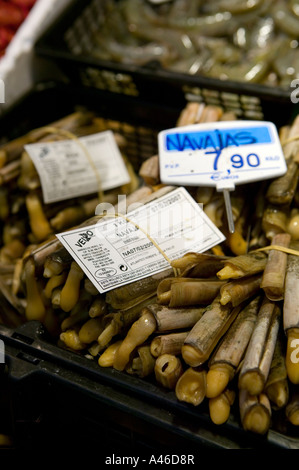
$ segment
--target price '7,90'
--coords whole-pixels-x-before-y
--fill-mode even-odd
[[[249,153],[244,159],[240,154],[235,154],[231,156],[230,160],[232,164],[231,166],[234,168],[238,169],[244,167],[242,166],[247,165],[250,167],[258,167],[260,164],[260,160],[257,154],[253,153]],[[218,171],[218,164],[219,158],[221,154],[221,150],[220,152],[217,152],[217,155],[214,161],[213,169]],[[215,153],[213,152],[206,152],[209,153]]]

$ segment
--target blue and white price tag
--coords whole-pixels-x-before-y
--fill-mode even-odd
[[[273,178],[283,175],[287,169],[285,159],[276,127],[272,122],[262,121],[235,121],[197,124],[160,131],[158,138],[159,152],[160,178],[164,184],[177,184],[187,186],[215,186],[217,190],[223,192],[229,221],[230,230],[234,232],[229,199],[229,191],[235,190],[235,185]]]

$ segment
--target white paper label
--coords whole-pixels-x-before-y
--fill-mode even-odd
[[[73,198],[95,193],[99,192],[99,183],[97,173],[99,176],[102,190],[106,190],[114,188],[130,182],[130,177],[116,142],[112,131],[108,130],[100,133],[90,135],[79,139],[83,147],[74,140],[68,140],[31,144],[24,146],[30,156],[35,166],[40,178],[42,188],[44,203],[50,203]],[[86,154],[85,149],[95,165],[96,173]]]
[[[205,214],[200,204],[196,203],[185,188],[180,187],[161,197],[132,211],[125,215],[130,221],[120,217],[102,220],[95,225],[77,229],[58,234],[58,238],[98,290],[103,293],[115,288],[159,272],[169,267],[169,262],[152,242],[153,239],[170,260],[176,259],[189,252],[203,252],[222,242],[226,238]],[[145,231],[151,239],[144,233]]]
[[[273,123],[264,121],[236,121],[226,122],[222,122],[199,124],[166,130],[159,133],[159,149],[160,177],[162,182],[167,184],[215,186],[219,189],[229,187],[233,189],[235,185],[277,177],[283,175],[287,169],[277,130]]]

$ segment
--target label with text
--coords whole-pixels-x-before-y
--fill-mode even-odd
[[[57,234],[58,238],[98,290],[103,293],[115,288],[160,272],[169,267],[169,260],[177,259],[188,252],[203,252],[222,242],[226,238],[206,215],[203,211],[201,205],[196,202],[185,188],[180,187],[161,197],[134,210],[123,216],[118,216],[109,219],[106,217],[94,225]]]
[[[39,175],[42,189],[44,202],[49,203],[60,201],[99,192],[99,182],[102,190],[108,190],[130,182],[130,177],[112,131],[106,131],[79,138],[80,144],[74,139],[59,141],[37,143],[26,145],[25,148],[32,160]],[[91,165],[90,158],[93,163]]]

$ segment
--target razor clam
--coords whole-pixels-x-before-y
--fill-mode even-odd
[[[271,365],[264,391],[275,408],[278,409],[285,407],[287,405],[289,397],[289,386],[287,376],[286,366],[285,361],[285,349],[284,347],[285,343],[282,331],[279,331],[276,343]]]
[[[257,274],[239,279],[226,282],[220,289],[220,302],[222,305],[226,305],[230,304],[235,307],[254,296],[260,290],[260,286],[262,278],[262,272]]]
[[[226,256],[221,256],[205,253],[198,253],[190,252],[171,262],[171,266],[176,269],[180,270],[181,275],[182,277],[201,278],[207,278],[211,277],[216,276],[217,272],[223,267],[223,261],[224,261],[230,258]]]
[[[172,354],[166,353],[161,355],[156,359],[154,369],[155,377],[158,383],[167,389],[174,390],[178,381],[180,377],[184,371],[182,363],[180,358]]]
[[[79,328],[74,327],[60,333],[59,337],[61,342],[68,348],[75,351],[81,351],[85,349],[86,349],[87,345],[86,344],[81,342],[79,338],[78,329]]]
[[[196,406],[200,405],[203,401],[206,395],[206,370],[203,368],[188,367],[180,377],[176,383],[175,392],[176,396],[179,401],[186,402]]]
[[[284,132],[281,134],[280,132],[280,139],[286,161],[288,164],[292,160],[296,161],[296,158],[299,151],[298,137],[299,131],[299,116],[296,116],[293,121],[291,125],[286,127]]]
[[[299,264],[299,257],[294,254],[288,254],[285,282],[285,293],[283,307],[283,325],[284,331],[287,337],[286,364],[288,377],[291,382],[295,384],[299,384],[299,368],[297,359],[299,339],[299,309],[298,305],[299,293],[299,272],[298,268]],[[299,247],[299,242],[294,242],[290,244],[290,248],[298,251]]]
[[[135,303],[135,305],[129,308],[123,310],[119,310],[107,313],[103,316],[103,330],[97,339],[98,345],[99,350],[103,350],[111,341],[114,337],[120,334],[124,334],[131,326],[140,316],[144,308],[156,302],[156,298],[157,297],[153,296]]]
[[[264,291],[267,297],[271,300],[281,300],[284,298],[285,280],[287,261],[287,254],[281,251],[275,250],[270,250],[265,268],[263,274],[262,282],[261,283],[261,287]],[[284,247],[288,247],[290,243],[291,239],[290,235],[286,233],[281,233],[283,234],[278,234],[273,237],[272,242],[273,245]]]
[[[208,203],[212,198],[214,194],[215,190],[216,189],[212,187],[208,187],[204,186],[206,187],[200,187],[196,188],[195,200],[200,204],[204,205]]]
[[[190,331],[179,332],[173,333],[163,334],[156,336],[152,339],[150,347],[151,353],[155,358],[161,355],[166,353],[174,355],[178,355],[181,353],[181,349],[186,338],[189,332]]]
[[[61,290],[60,299],[60,306],[64,312],[68,312],[76,305],[79,299],[80,295],[80,288],[81,282],[84,277],[84,273],[79,265],[74,261],[72,261],[69,270],[66,280]]]
[[[129,284],[117,288],[107,292],[106,297],[106,302],[114,309],[122,309],[130,307],[139,302],[140,299],[145,299],[153,296],[161,280],[169,276],[173,273],[173,269],[167,269],[159,273],[152,275]]]
[[[92,318],[96,318],[104,316],[108,311],[108,306],[106,302],[105,297],[104,295],[97,295],[92,302],[89,309],[89,316]]]
[[[223,215],[225,211],[225,207],[223,197],[216,195],[214,195],[214,196],[209,202],[205,204],[203,208],[204,212],[208,217],[217,227],[221,227],[223,223]]]
[[[116,352],[120,345],[122,341],[122,339],[121,339],[114,342],[107,346],[107,347],[100,355],[98,359],[98,364],[102,367],[113,367],[113,363]],[[99,351],[97,347],[95,352],[92,348],[91,350],[91,354],[96,356]]]
[[[46,314],[46,307],[42,295],[41,291],[36,278],[35,270],[35,266],[31,257],[30,256],[26,261],[24,266],[24,270],[26,291],[26,307],[25,314],[27,320],[36,320],[43,321]]]
[[[287,231],[287,227],[289,215],[289,206],[268,204],[265,209],[262,219],[262,227],[265,235],[267,239],[272,240],[274,236],[280,233],[284,233]]]
[[[23,151],[20,158],[20,174],[17,183],[19,188],[27,190],[32,190],[40,188],[41,184],[39,176],[31,158],[30,157],[27,151]]]
[[[80,329],[78,333],[79,339],[81,342],[87,344],[87,345],[91,344],[96,341],[98,337],[103,330],[102,319],[98,317],[96,318],[88,318],[83,324]]]
[[[271,405],[268,398],[264,392],[259,395],[253,396],[249,394],[247,390],[243,389],[239,391],[239,401],[240,417],[242,425],[245,430],[253,432],[259,434],[266,434],[269,430],[272,413],[271,409]]]
[[[224,391],[230,381],[234,378],[243,359],[255,325],[261,301],[261,296],[257,295],[254,299],[249,302],[240,312],[223,338],[217,347],[209,362],[209,369],[207,375],[207,397],[212,398],[216,397]]]
[[[43,270],[43,276],[46,278],[51,278],[52,276],[61,274],[64,270],[68,269],[73,259],[67,250],[63,246],[58,239],[55,239],[51,242],[50,242],[44,246],[42,246],[37,250],[32,253],[33,258],[38,261],[38,267],[42,262]]]
[[[144,309],[151,314],[155,320],[156,326],[155,333],[169,332],[175,330],[183,329],[187,329],[193,326],[202,316],[205,309],[204,307],[182,308],[171,308],[152,302]]]
[[[142,378],[148,376],[154,372],[155,363],[155,359],[152,355],[150,349],[150,345],[145,344],[138,347],[137,348],[135,356],[131,359],[130,363],[126,366],[126,371],[128,374],[135,375]]]
[[[135,321],[129,329],[124,339],[117,350],[114,358],[113,367],[118,370],[124,370],[129,362],[131,353],[135,350],[135,348],[142,345],[151,335],[155,331],[156,327],[156,322],[152,314],[145,309],[144,309],[141,314],[139,318]]]
[[[291,235],[292,240],[296,241],[299,240],[299,209],[297,208],[293,208],[290,213],[287,225],[287,230],[286,228],[287,233]]]
[[[292,202],[298,184],[299,172],[297,163],[291,159],[287,163],[287,171],[284,175],[277,178],[273,180],[270,184],[266,193],[266,198],[271,204],[276,205],[284,205],[289,204]]]
[[[285,410],[286,417],[287,419],[292,425],[297,426],[299,425],[299,394],[297,390],[292,390],[291,396]]]
[[[157,299],[158,303],[166,305],[170,307],[180,307],[196,305],[207,305],[211,303],[218,294],[221,286],[224,285],[222,281],[202,279],[194,279],[180,277],[176,278],[166,278],[159,283],[157,290]]]
[[[238,384],[239,389],[246,389],[250,395],[258,395],[263,392],[269,374],[279,329],[281,310],[277,303],[271,301],[265,297],[259,310],[256,322],[244,359],[241,369],[239,373]]]
[[[241,306],[235,307],[229,304],[223,306],[220,302],[220,297],[218,296],[209,307],[207,307],[200,319],[196,322],[184,342],[182,349],[182,355],[185,362],[192,367],[196,367],[201,365],[208,360],[213,350],[222,336],[224,335],[234,320],[241,310]]]
[[[256,274],[261,272],[265,269],[267,262],[267,256],[265,253],[261,253],[249,253],[245,255],[240,255],[232,258],[223,262],[224,266],[221,270],[217,272],[217,276],[220,280],[237,279]]]
[[[181,111],[176,123],[176,127],[180,127],[192,124],[198,123],[201,119],[202,114],[206,107],[205,103],[200,103],[191,101],[187,103],[185,107]]]
[[[236,391],[227,389],[216,397],[209,399],[209,411],[210,417],[213,423],[219,425],[224,424],[228,420],[230,413],[231,407],[235,401]]]
[[[144,180],[145,184],[151,185],[155,185],[159,183],[160,182],[159,169],[159,159],[158,155],[154,155],[143,162],[139,170],[139,176]]]
[[[234,225],[235,230],[232,234],[227,228],[223,230],[226,236],[226,240],[225,243],[234,255],[245,255],[248,251],[248,234],[249,218],[248,214],[249,210],[248,206],[245,206],[244,209],[236,221]]]

